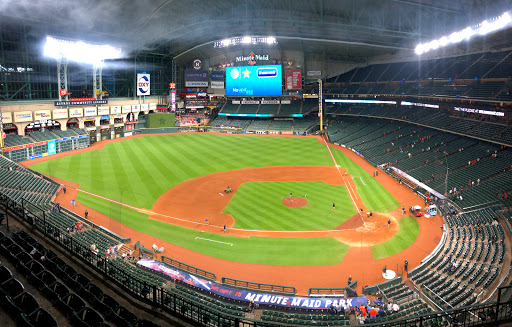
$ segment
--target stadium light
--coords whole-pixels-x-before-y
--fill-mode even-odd
[[[483,36],[507,27],[511,25],[512,21],[512,17],[509,12],[505,12],[500,16],[487,20],[486,20],[475,26],[466,28],[460,31],[451,33],[451,34],[429,42],[418,44],[415,48],[415,52],[417,55],[421,55],[432,50],[436,50],[447,45],[458,43],[464,40],[469,40],[473,36],[478,34]]]
[[[44,48],[44,55],[56,59],[60,59],[65,58],[71,61],[98,65],[102,65],[103,60],[121,58],[122,50],[118,48],[108,45],[99,45],[86,43],[82,41],[76,41],[59,39],[49,36],[47,36]]]
[[[251,42],[251,37],[247,36],[242,38],[242,43],[245,44],[250,44]]]

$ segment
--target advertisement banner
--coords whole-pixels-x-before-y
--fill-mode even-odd
[[[268,304],[282,307],[312,309],[328,309],[331,305],[337,306],[345,304],[350,307],[356,307],[367,304],[367,297],[343,298],[338,297],[334,298],[321,298],[299,297],[293,296],[262,293],[226,287],[221,285],[189,274],[170,267],[162,263],[147,259],[141,259],[136,264],[162,273],[174,279],[226,298],[248,302],[253,301],[259,304]]]
[[[111,106],[110,109],[110,114],[115,115],[122,113],[121,112],[121,106]]]
[[[256,100],[245,100],[247,101],[242,101],[242,104],[259,104],[260,102]]]
[[[99,116],[108,115],[109,115],[110,111],[109,107],[98,107],[98,111],[97,112]]]
[[[84,114],[86,117],[90,117],[95,116],[97,115],[97,111],[96,107],[85,107],[84,110]]]
[[[30,111],[21,111],[17,112],[14,112],[14,122],[29,122],[33,121],[32,114],[32,112]]]
[[[10,112],[1,112],[1,119],[2,123],[6,124],[7,123],[12,123],[13,121],[12,117],[12,113]]]
[[[26,144],[10,147],[3,148],[5,152],[15,150],[21,149],[28,148],[32,147],[46,144],[47,141],[43,141],[41,142],[34,143],[28,144]]]
[[[293,135],[293,131],[281,131],[281,134],[284,135]]]
[[[272,135],[278,135],[281,133],[278,131],[269,131],[268,133]]]
[[[208,72],[204,70],[186,70],[185,73],[185,86],[188,87],[208,87]]]
[[[285,74],[286,82],[286,87],[288,90],[295,89],[301,89],[302,87],[301,72],[301,70],[286,70]]]
[[[73,109],[69,109],[69,118],[74,118],[83,117],[83,108],[71,108]]]
[[[267,131],[255,131],[255,134],[267,134]]]
[[[48,155],[52,155],[56,154],[56,145],[55,140],[51,140],[53,141],[48,141]]]
[[[142,111],[147,113],[149,110],[149,104],[142,104],[140,105],[141,111]]]
[[[57,119],[64,119],[68,118],[68,110],[66,109],[54,109],[52,113],[52,116],[54,120]]]
[[[281,104],[291,104],[291,100],[281,100]]]
[[[123,105],[122,108],[122,113],[130,113],[131,111],[131,105]]]
[[[240,100],[232,100],[232,104],[240,104]]]
[[[140,107],[137,103],[136,105],[132,105],[132,112],[140,112]]]
[[[156,110],[157,108],[157,104],[155,103],[150,103],[149,105],[149,109],[152,110]]]
[[[263,100],[262,99],[261,104],[278,104],[281,102],[278,100]]]
[[[306,135],[308,134],[304,131],[296,131],[295,130],[294,135]]]
[[[51,118],[51,110],[38,110],[34,111],[34,119],[35,121],[46,120],[50,120]]]
[[[317,76],[321,76],[321,71],[307,71],[307,76],[315,77]]]
[[[212,72],[211,75],[211,81],[220,81],[224,82],[225,78],[225,76],[224,72]]]
[[[101,105],[108,104],[108,100],[89,100],[85,101],[54,101],[54,106],[72,106],[91,105]]]
[[[211,84],[210,85],[212,89],[224,89],[225,85],[224,81],[211,81]]]
[[[226,67],[226,96],[259,96],[282,95],[282,65],[268,65],[266,66],[253,66],[231,67]]]
[[[150,95],[150,76],[149,72],[137,72],[137,96],[143,96]]]

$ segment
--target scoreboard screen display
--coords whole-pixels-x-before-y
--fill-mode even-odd
[[[230,67],[226,67],[226,96],[259,96],[282,95],[282,69],[281,65],[268,65],[264,66],[252,66]]]

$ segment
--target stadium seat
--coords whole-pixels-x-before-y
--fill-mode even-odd
[[[69,294],[59,299],[56,303],[59,308],[69,317],[74,314],[79,312],[84,309],[86,305],[83,299],[77,295],[72,293]]]
[[[6,267],[4,266],[0,266],[0,284],[12,278],[12,274],[10,270]]]
[[[23,292],[18,295],[14,297],[6,296],[6,308],[9,313],[16,317],[22,313],[29,315],[35,311],[39,308],[39,304],[33,295],[27,292]]]
[[[106,294],[102,294],[98,299],[96,306],[101,313],[108,316],[109,315],[115,310],[119,307],[119,303],[113,298]]]
[[[118,308],[114,310],[110,316],[110,319],[118,326],[124,326],[128,327],[133,325],[137,320],[137,318],[134,314],[124,307],[123,306],[119,306]]]
[[[77,274],[72,278],[71,278],[66,281],[70,288],[76,292],[83,288],[87,288],[91,282],[90,281],[87,277],[81,274]]]
[[[104,326],[104,320],[98,312],[91,308],[86,307],[79,312],[73,314],[72,319],[73,323],[77,326],[84,327],[100,327]]]
[[[58,325],[53,316],[44,309],[40,308],[28,315],[22,313],[21,316],[26,326],[35,327],[57,327]]]
[[[45,270],[40,273],[36,275],[34,275],[34,277],[32,281],[34,285],[35,286],[40,290],[44,289],[44,287],[46,287],[56,282],[56,278],[50,271],[46,270]]]
[[[141,320],[137,320],[137,322],[132,326],[137,327],[158,327],[158,325],[148,320],[144,319],[139,319]]]
[[[43,288],[43,291],[49,299],[53,302],[55,302],[59,300],[69,294],[69,289],[61,283],[58,281],[50,285]]]
[[[91,283],[86,287],[81,288],[78,290],[78,294],[87,300],[90,304],[94,305],[94,303],[98,301],[102,294],[103,296],[103,291],[99,287],[92,283]]]
[[[3,296],[9,295],[8,296],[14,297],[20,294],[24,291],[24,288],[20,281],[14,278],[12,278],[0,284],[0,294]]]

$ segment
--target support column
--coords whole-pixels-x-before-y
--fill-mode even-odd
[[[102,100],[103,95],[102,92],[102,74],[103,62],[99,63],[101,64],[95,65],[94,64],[93,71],[93,90],[95,99],[100,100]]]
[[[65,58],[57,59],[58,84],[59,100],[60,101],[68,101],[69,98],[68,95],[64,95],[64,98],[61,94],[61,90],[65,90],[68,91],[67,69],[67,59]]]

